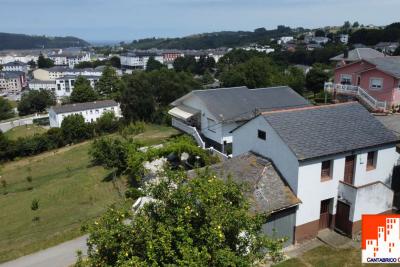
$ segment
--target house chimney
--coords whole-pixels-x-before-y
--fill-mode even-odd
[[[349,54],[349,51],[347,47],[344,52],[344,58],[348,58]]]

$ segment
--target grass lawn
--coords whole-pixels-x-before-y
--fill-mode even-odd
[[[10,139],[15,140],[19,138],[32,136],[36,134],[40,134],[45,132],[48,130],[47,129],[41,126],[32,124],[33,125],[27,125],[19,126],[9,130],[4,134]]]
[[[92,220],[102,214],[109,205],[120,202],[123,198],[121,193],[126,186],[123,178],[115,184],[102,180],[110,173],[103,168],[90,166],[90,159],[88,155],[88,151],[91,142],[87,142],[49,152],[32,157],[23,159],[5,164],[0,171],[1,180],[5,180],[7,184],[5,189],[0,183],[0,262],[4,262],[71,239],[81,235],[80,226],[84,223]],[[178,132],[169,127],[155,126],[147,126],[146,132],[134,137],[147,145],[161,143]],[[39,200],[39,209],[35,212],[30,209],[33,198]],[[32,221],[35,216],[40,217],[39,221]],[[26,179],[29,175],[32,179],[31,183]]]
[[[326,246],[321,246],[307,252],[298,258],[290,259],[274,266],[275,267],[305,267],[309,266],[324,267],[343,267],[370,266],[388,266],[385,264],[361,264],[361,253],[360,249],[353,248],[345,249],[336,249]],[[398,266],[397,264],[392,266]]]

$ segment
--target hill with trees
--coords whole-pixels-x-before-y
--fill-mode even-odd
[[[273,38],[278,38],[287,35],[293,35],[305,32],[305,29],[301,28],[294,29],[281,25],[271,31],[264,28],[259,28],[252,31],[225,31],[192,35],[180,38],[150,38],[132,41],[134,42],[126,46],[131,49],[148,49],[152,48],[167,49],[211,49],[221,47],[235,47],[255,43],[261,43],[259,44],[268,43]]]
[[[393,23],[381,29],[362,29],[358,30],[351,34],[349,42],[353,44],[360,43],[367,45],[375,45],[380,42],[396,42],[400,41],[400,22],[396,22],[398,23]]]
[[[59,37],[37,36],[21,34],[5,33],[0,33],[0,50],[13,49],[34,49],[55,48],[78,47],[84,47],[90,45],[89,43],[84,40],[74,37],[69,36],[65,37]]]

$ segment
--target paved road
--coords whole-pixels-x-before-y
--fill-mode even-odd
[[[76,251],[81,250],[86,255],[87,248],[86,243],[87,236],[83,236],[78,238],[44,250],[34,253],[0,265],[0,267],[66,267],[70,266],[75,263],[76,259]]]

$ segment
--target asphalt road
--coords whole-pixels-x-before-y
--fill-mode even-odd
[[[78,238],[58,245],[23,257],[17,259],[6,263],[0,264],[0,267],[66,267],[70,266],[76,262],[76,251],[80,250],[86,255],[87,250],[86,241],[88,236],[83,236]]]

